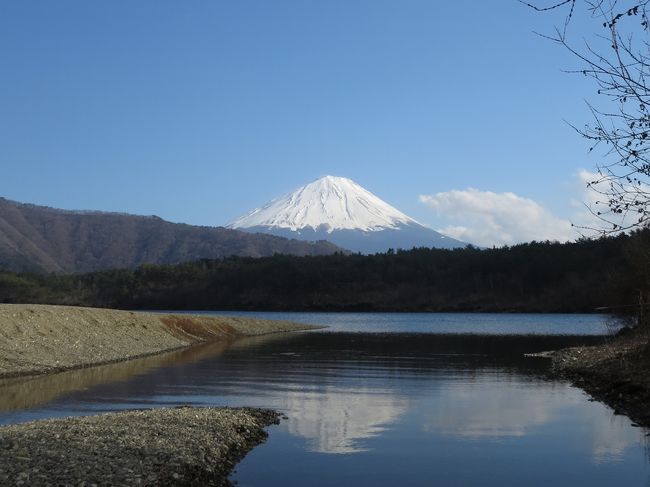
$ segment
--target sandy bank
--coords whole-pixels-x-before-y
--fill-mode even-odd
[[[46,420],[0,427],[0,485],[33,486],[61,485],[229,485],[227,477],[233,467],[247,452],[266,438],[264,427],[279,421],[277,413],[268,410],[219,408],[175,408],[102,414],[98,416]]]
[[[185,347],[196,343],[232,339],[238,337],[309,329],[314,327],[287,322],[244,318],[162,314],[61,306],[0,304],[0,377],[7,377],[38,374],[125,360]]]
[[[576,385],[583,389],[596,399],[601,401],[613,408],[616,414],[623,414],[629,417],[639,425],[650,427],[650,330],[633,330],[602,345],[585,347],[576,347],[557,351],[550,354],[553,361],[553,374],[570,380]]]

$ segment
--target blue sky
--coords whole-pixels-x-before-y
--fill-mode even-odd
[[[589,80],[561,72],[576,67],[576,61],[560,48],[534,35],[533,30],[550,32],[560,16],[537,14],[514,0],[451,2],[405,0],[249,1],[23,1],[0,3],[0,197],[69,209],[92,209],[158,215],[168,220],[206,225],[222,225],[252,208],[326,174],[349,177],[414,218],[437,229],[465,225],[435,212],[428,196],[470,189],[499,196],[507,192],[540,206],[551,218],[571,219],[583,194],[578,174],[581,169],[593,170],[597,161],[587,154],[587,145],[563,120],[580,125],[590,120],[584,101],[595,96]],[[584,28],[577,19],[572,27],[578,36]]]

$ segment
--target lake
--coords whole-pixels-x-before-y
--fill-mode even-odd
[[[26,380],[10,380],[0,383],[0,423],[20,422],[45,417],[90,414],[122,409],[188,404],[269,407],[284,412],[288,419],[269,429],[269,440],[251,452],[239,465],[231,479],[240,486],[328,486],[459,485],[504,486],[535,485],[647,486],[649,473],[647,432],[567,383],[546,378],[549,360],[524,354],[601,340],[597,335],[609,329],[606,318],[596,315],[522,315],[302,313],[232,313],[331,325],[329,330],[248,338],[229,343],[210,344],[134,361]]]

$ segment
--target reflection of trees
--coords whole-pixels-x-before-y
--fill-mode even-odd
[[[286,407],[289,416],[288,425],[289,433],[308,439],[310,451],[325,453],[351,453],[365,451],[359,444],[359,440],[370,438],[381,433],[386,425],[393,422],[406,411],[408,404],[406,399],[381,392],[333,388],[327,390],[291,392],[286,397]]]
[[[218,355],[229,346],[229,341],[195,346],[180,350],[117,363],[79,369],[48,375],[33,377],[8,379],[0,380],[0,411],[7,411],[31,408],[51,401],[64,394],[89,388],[96,385],[126,380],[133,377],[144,375],[156,369],[167,366],[193,362]]]

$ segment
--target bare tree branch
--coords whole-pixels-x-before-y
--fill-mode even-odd
[[[578,227],[598,231],[602,234],[616,233],[650,225],[650,87],[648,83],[650,76],[650,56],[649,25],[647,11],[650,0],[582,0],[590,16],[606,34],[601,34],[595,29],[592,42],[587,40],[581,48],[569,41],[567,27],[580,0],[565,0],[546,7],[521,1],[520,2],[539,12],[566,10],[563,28],[555,28],[555,35],[543,36],[563,46],[584,65],[582,69],[571,71],[592,79],[595,83],[596,93],[602,102],[600,107],[587,103],[594,119],[582,129],[572,126],[581,136],[591,142],[590,151],[602,146],[602,159],[597,165],[598,177],[588,183],[588,187],[600,197],[588,210],[603,223],[599,228]]]

